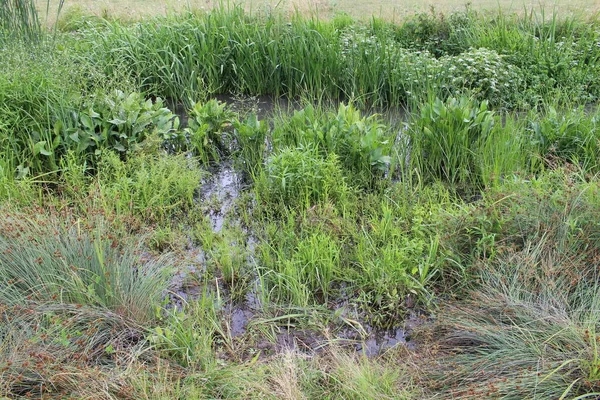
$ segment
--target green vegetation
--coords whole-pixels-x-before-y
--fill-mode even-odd
[[[327,20],[298,13],[248,12],[238,6],[126,22],[71,12],[58,19],[57,32],[45,32],[31,1],[1,3],[0,19],[0,396],[51,398],[332,398],[369,399],[450,398],[579,399],[600,397],[599,304],[600,222],[600,113],[600,21],[540,13],[482,13],[470,7],[450,14],[422,13],[397,24],[375,18],[361,22],[341,13]]]
[[[3,0],[0,4],[0,32],[4,36],[13,36],[17,38],[23,38],[32,41],[38,40],[42,33],[35,4],[33,1],[25,0],[9,1],[11,0]]]

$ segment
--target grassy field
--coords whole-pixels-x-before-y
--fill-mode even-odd
[[[408,16],[423,12],[430,12],[432,7],[437,12],[447,13],[464,9],[468,2],[461,0],[449,0],[432,2],[413,0],[397,0],[389,1],[367,0],[360,1],[344,0],[283,0],[275,2],[257,1],[240,2],[248,10],[261,11],[274,9],[285,12],[299,11],[304,14],[316,14],[322,17],[329,17],[338,12],[344,12],[356,18],[367,18],[374,16],[400,21]],[[219,6],[220,2],[213,0],[168,0],[164,1],[148,0],[129,0],[125,1],[109,0],[67,0],[65,4],[65,10],[74,9],[84,13],[100,16],[107,15],[119,18],[132,19],[174,13],[188,9],[209,9]],[[549,15],[555,10],[562,15],[574,14],[587,17],[600,11],[600,0],[575,0],[571,1],[559,0],[528,1],[518,0],[483,0],[468,3],[473,9],[481,11],[485,10],[495,12],[499,10],[508,13],[514,12],[522,13],[526,10],[539,10],[544,9]],[[38,8],[44,15],[47,4],[45,0],[37,0]],[[49,2],[53,10],[58,5],[57,0],[53,0]]]
[[[466,7],[452,13],[405,14],[401,21],[326,13],[327,19],[289,12],[251,13],[242,6],[160,15],[162,10],[143,3],[153,18],[142,19],[128,10],[65,11],[55,29],[45,29],[32,0],[0,3],[0,398],[187,399],[591,399],[600,397],[600,20],[594,16],[574,17],[565,10],[555,13],[501,13]]]

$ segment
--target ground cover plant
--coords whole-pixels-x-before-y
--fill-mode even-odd
[[[450,14],[424,13],[393,22],[376,18],[360,21],[342,13],[329,18],[229,6],[129,21],[72,13],[58,18],[55,32],[44,29],[32,1],[19,1],[0,13],[0,396],[54,398],[344,398],[352,399],[467,398],[598,398],[600,391],[598,339],[598,264],[600,260],[600,210],[598,100],[600,23],[596,20],[532,10],[525,13],[484,13],[469,7]]]

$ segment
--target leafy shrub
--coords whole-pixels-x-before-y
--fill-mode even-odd
[[[441,89],[453,96],[464,94],[470,95],[479,100],[487,100],[490,106],[511,109],[528,104],[527,99],[523,99],[523,91],[525,87],[522,76],[522,71],[517,67],[505,61],[503,57],[493,50],[483,49],[472,49],[457,56],[446,56],[441,59],[442,83]]]
[[[158,137],[164,140],[171,139],[179,125],[178,118],[168,109],[163,106],[162,99],[158,98],[153,102],[151,99],[145,100],[141,93],[134,92],[126,94],[118,89],[109,94],[99,96],[84,106],[85,110],[74,115],[75,120],[75,127],[71,128],[68,123],[63,124],[59,122],[55,127],[55,131],[60,133],[62,137],[57,137],[54,141],[63,142],[68,149],[72,149],[83,156],[87,155],[98,156],[103,149],[115,150],[120,153],[124,154],[130,151],[138,144],[150,137]]]
[[[429,94],[439,92],[442,66],[441,62],[437,59],[428,51],[420,51],[406,50],[399,48],[391,56],[391,61],[390,90],[394,92],[398,98],[402,99],[408,104],[418,104],[426,99]]]
[[[225,129],[230,127],[233,117],[233,113],[228,109],[226,104],[216,100],[211,100],[205,103],[196,102],[193,106],[189,113],[188,127],[185,131],[187,136],[191,150],[205,163],[213,161],[219,161],[222,157],[231,154],[233,143],[231,133]]]
[[[374,176],[388,169],[391,160],[389,155],[391,146],[389,135],[385,130],[385,126],[379,121],[377,116],[363,117],[352,105],[346,106],[341,104],[335,117],[331,119],[326,134],[326,150],[334,152],[339,155],[345,168],[359,177],[359,181],[369,184]]]

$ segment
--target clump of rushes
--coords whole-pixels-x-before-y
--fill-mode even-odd
[[[571,171],[557,170],[522,185],[523,181],[505,183],[503,190],[493,191],[483,207],[471,211],[475,218],[457,218],[463,223],[471,221],[468,230],[453,231],[454,236],[463,240],[470,236],[473,240],[453,249],[469,254],[470,259],[463,257],[454,265],[470,265],[477,266],[470,279],[473,288],[468,300],[448,306],[440,313],[439,325],[445,334],[440,344],[454,354],[441,363],[445,377],[437,376],[447,394],[455,398],[471,398],[495,396],[506,398],[596,398],[600,392],[598,329],[600,294],[598,279],[600,240],[597,231],[599,214],[598,183],[585,181]]]
[[[266,245],[261,249],[263,253],[261,259],[262,265],[259,272],[264,291],[269,294],[271,303],[279,304],[289,304],[300,307],[308,307],[327,302],[331,295],[334,283],[339,282],[343,274],[340,263],[342,247],[339,241],[329,235],[322,233],[307,234],[305,238],[288,238],[288,242],[282,245],[272,245],[272,249]],[[285,231],[286,236],[291,234]]]
[[[142,241],[138,239],[128,240],[111,235],[110,228],[101,218],[88,223],[75,219],[60,220],[59,215],[49,215],[41,209],[38,215],[2,209],[3,217],[0,223],[0,267],[0,303],[8,306],[36,304],[70,304],[101,309],[140,324],[150,322],[154,317],[155,306],[160,303],[163,293],[167,286],[169,267],[168,256],[143,263],[140,258]]]
[[[234,135],[236,144],[238,148],[235,156],[238,167],[247,173],[252,177],[256,178],[263,164],[267,151],[267,144],[266,139],[270,129],[268,122],[264,120],[259,120],[255,114],[251,114],[243,120],[237,119],[234,122]]]
[[[411,126],[410,133],[412,149],[411,161],[421,176],[427,179],[440,179],[452,184],[478,184],[481,180],[481,174],[477,164],[477,155],[481,145],[491,133],[495,122],[492,112],[488,110],[488,102],[479,103],[464,97],[458,99],[452,98],[445,102],[437,98],[423,105],[419,116]]]
[[[15,1],[7,0],[2,0],[0,3],[0,40],[4,41],[3,38],[12,39],[23,40],[31,42],[39,40],[42,36],[42,31],[37,12],[34,0],[19,0]]]
[[[13,165],[18,177],[41,174],[58,169],[61,136],[55,132],[53,127],[57,119],[69,119],[72,112],[78,108],[82,100],[80,82],[84,81],[81,67],[68,57],[59,60],[57,55],[46,47],[41,45],[34,50],[11,43],[0,48],[0,121],[0,144],[2,156]],[[64,78],[64,70],[68,71],[69,79]]]
[[[95,389],[93,396],[120,396],[127,387],[115,369],[102,369],[96,365],[114,366],[124,359],[137,356],[144,347],[145,328],[156,319],[156,311],[168,286],[171,260],[169,255],[147,261],[141,259],[142,238],[124,239],[113,235],[107,222],[100,216],[85,221],[60,213],[39,209],[20,212],[3,207],[0,223],[0,335],[0,394],[11,396],[59,394],[66,396],[86,396]],[[81,388],[81,379],[87,383]]]

